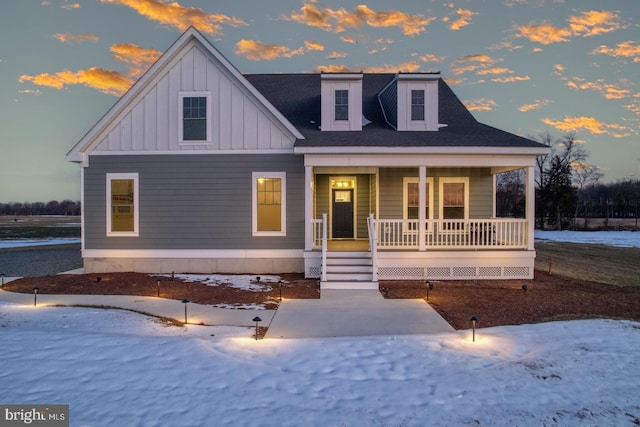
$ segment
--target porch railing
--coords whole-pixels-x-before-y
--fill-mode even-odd
[[[489,248],[504,249],[526,249],[528,244],[528,221],[524,219],[501,219],[443,220],[426,220],[425,240],[426,248],[458,249],[485,249]],[[377,249],[419,249],[418,220],[386,219],[375,220],[376,226]]]

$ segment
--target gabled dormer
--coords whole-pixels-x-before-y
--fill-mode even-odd
[[[382,90],[378,96],[387,123],[398,131],[438,131],[438,81],[440,77],[440,73],[398,73],[394,79]]]
[[[362,85],[363,73],[321,73],[321,131],[362,131]]]

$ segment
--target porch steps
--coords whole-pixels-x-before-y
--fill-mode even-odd
[[[372,280],[373,270],[370,252],[360,252],[352,251],[348,252],[335,251],[327,253],[327,280],[321,283],[321,289],[347,289],[378,290],[378,282]]]

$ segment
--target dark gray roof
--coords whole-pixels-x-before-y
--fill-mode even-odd
[[[245,76],[254,87],[258,90],[303,134],[306,139],[296,141],[295,147],[367,146],[376,147],[429,147],[456,146],[479,147],[545,147],[541,144],[478,122],[443,80],[439,78],[439,123],[448,125],[436,131],[396,131],[386,123],[377,96],[387,84],[395,78],[395,74],[363,74],[363,115],[373,123],[364,127],[361,132],[345,131],[323,132],[319,130],[321,107],[321,74],[250,74]]]

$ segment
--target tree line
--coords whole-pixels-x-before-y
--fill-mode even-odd
[[[623,179],[613,183],[599,183],[603,175],[597,166],[587,163],[588,151],[576,141],[574,134],[567,134],[557,139],[547,133],[535,139],[551,148],[550,153],[536,159],[536,226],[540,229],[588,229],[590,218],[604,218],[604,226],[608,227],[611,219],[634,219],[634,229],[638,229],[640,212],[640,180],[636,178]],[[522,169],[498,175],[496,187],[496,212],[499,217],[523,217],[525,210],[525,175]]]
[[[36,202],[32,203],[28,202],[20,202],[0,203],[0,215],[15,216],[53,215],[78,216],[81,214],[81,201],[66,200],[60,201],[52,200],[47,203],[41,202]]]

